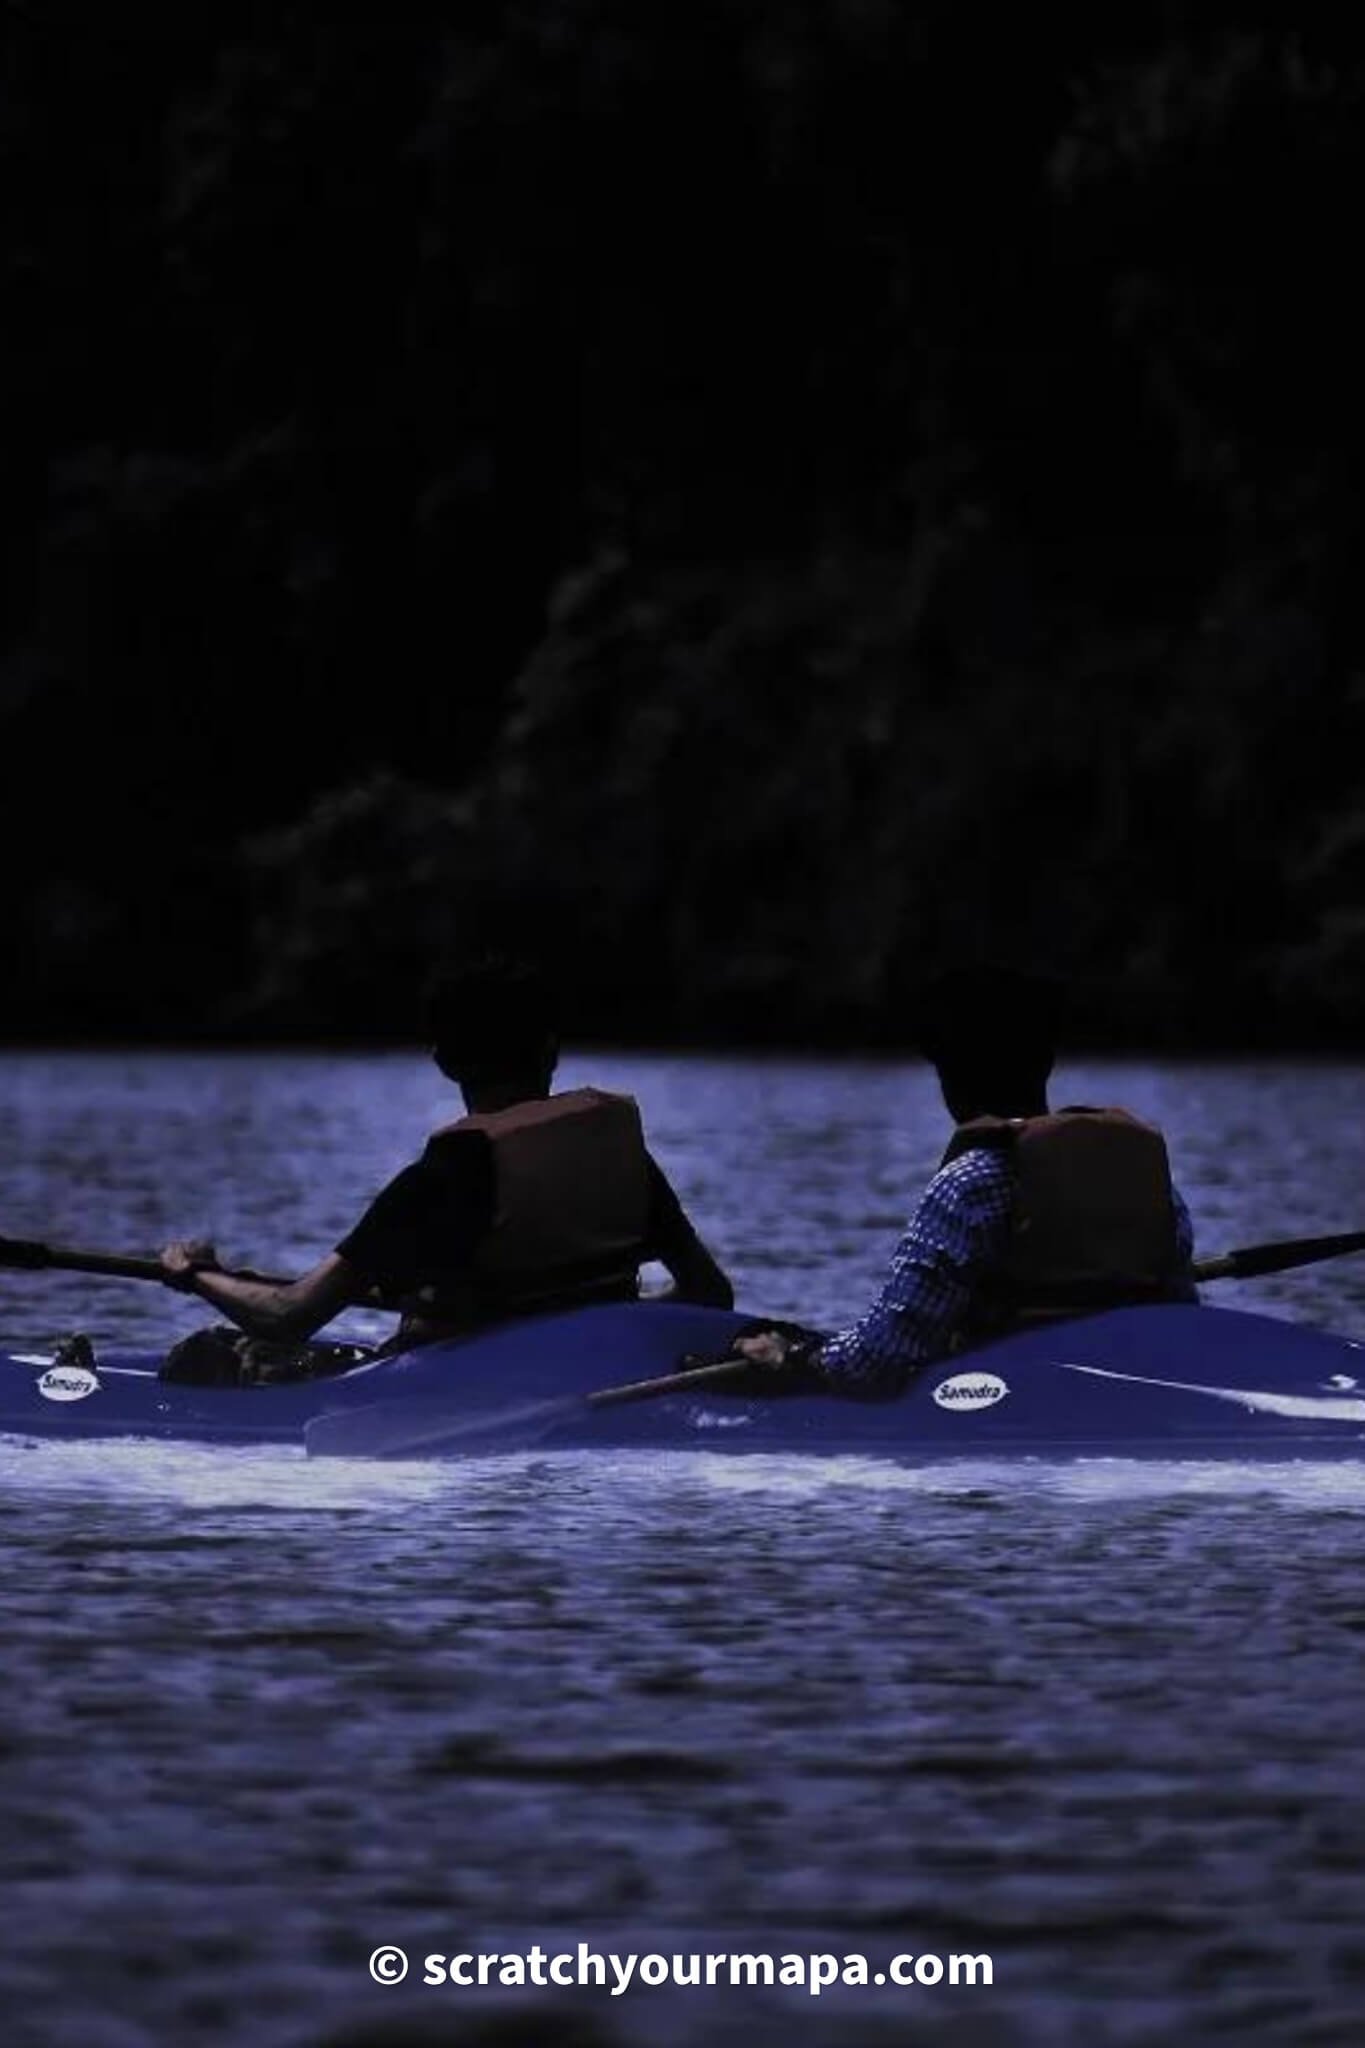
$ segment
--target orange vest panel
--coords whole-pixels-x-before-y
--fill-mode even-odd
[[[644,1257],[650,1207],[648,1161],[638,1108],[632,1098],[586,1087],[485,1114],[471,1114],[447,1128],[449,1132],[480,1131],[486,1136],[492,1151],[495,1211],[493,1225],[471,1262],[474,1277],[518,1294],[523,1284],[552,1286],[557,1274],[634,1272]]]
[[[1015,1313],[1043,1312],[1069,1303],[1079,1306],[1158,1299],[1170,1286],[1178,1264],[1168,1154],[1161,1132],[1120,1108],[1074,1108],[1029,1119],[982,1118],[961,1127],[948,1148],[944,1163],[981,1144],[1008,1149],[1016,1176],[1009,1255],[1000,1279],[1000,1293]]]

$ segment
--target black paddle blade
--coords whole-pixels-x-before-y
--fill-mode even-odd
[[[585,1411],[583,1396],[575,1394],[464,1414],[446,1402],[397,1399],[323,1413],[304,1425],[306,1456],[384,1459],[477,1456],[530,1448],[559,1423]]]
[[[0,1237],[0,1267],[24,1270],[38,1270],[47,1267],[51,1262],[50,1248],[39,1242]]]
[[[1205,1261],[1195,1262],[1194,1277],[1200,1281],[1217,1278],[1252,1278],[1276,1273],[1365,1251],[1365,1232],[1354,1232],[1316,1238],[1273,1242],[1232,1251]]]
[[[674,1397],[752,1377],[756,1371],[748,1359],[728,1356],[699,1365],[686,1356],[675,1373],[565,1396],[464,1411],[440,1399],[398,1399],[324,1413],[305,1425],[304,1434],[307,1455],[382,1458],[484,1455],[533,1447],[561,1424],[599,1409],[663,1397]]]

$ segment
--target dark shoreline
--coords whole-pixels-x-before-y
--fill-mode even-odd
[[[426,1048],[410,1038],[287,1036],[227,1039],[189,1035],[173,1039],[127,1036],[83,1037],[57,1034],[0,1038],[0,1055],[25,1053],[177,1055],[197,1054],[228,1059],[272,1054],[330,1056],[397,1055],[427,1058]],[[662,1058],[731,1058],[759,1064],[808,1060],[863,1065],[928,1066],[914,1048],[887,1040],[858,1042],[806,1039],[742,1041],[713,1038],[602,1039],[574,1037],[563,1046],[565,1059],[651,1056]],[[1365,1048],[1360,1041],[1236,1042],[1210,1039],[1169,1044],[1118,1040],[1065,1045],[1057,1062],[1154,1060],[1165,1064],[1293,1062],[1307,1066],[1365,1063]]]
[[[1089,987],[1070,1036],[1095,1046],[1243,1050],[1365,1047],[1365,619],[1359,601],[1365,474],[1355,430],[1365,331],[1350,258],[1364,149],[1360,33],[1346,15],[1304,24],[1257,5],[1055,14],[858,5],[783,11],[534,0],[456,24],[429,6],[343,23],[201,9],[172,36],[134,20],[92,37],[54,37],[36,9],[6,9],[16,230],[0,249],[8,305],[3,502],[17,541],[0,563],[0,950],[11,974],[0,1025],[21,1037],[228,1039],[402,1038],[427,964],[530,921],[565,974],[569,1034],[656,1044],[894,1048],[911,1033],[905,990],[964,952],[1050,968]]]

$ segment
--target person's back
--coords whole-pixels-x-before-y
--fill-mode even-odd
[[[638,1108],[631,1098],[590,1087],[557,1094],[531,1095],[499,1109],[476,1110],[432,1135],[421,1161],[403,1183],[404,1200],[391,1197],[344,1241],[340,1250],[383,1294],[404,1304],[403,1341],[425,1341],[526,1314],[637,1296],[640,1267],[669,1235],[662,1219],[669,1193],[646,1148]]]
[[[649,1236],[650,1166],[637,1106],[631,1098],[586,1086],[492,1111],[470,1113],[431,1140],[438,1149],[464,1134],[476,1135],[490,1148],[492,1168],[492,1211],[488,1229],[470,1257],[471,1272],[492,1291],[516,1299],[529,1288],[532,1293],[561,1286],[634,1286],[634,1270]]]
[[[984,1278],[974,1320],[979,1328],[1164,1298],[1181,1266],[1177,1215],[1164,1136],[1123,1108],[1077,1105],[1029,1117],[978,1117],[959,1126],[944,1155],[943,1167],[981,1150],[999,1155],[1010,1175],[1009,1231],[997,1262]]]
[[[493,958],[437,980],[428,999],[428,1023],[435,1063],[460,1088],[466,1114],[433,1134],[421,1158],[386,1189],[338,1251],[368,1284],[405,1308],[400,1341],[428,1341],[509,1317],[636,1295],[641,1264],[660,1258],[687,1296],[729,1306],[729,1286],[689,1226],[668,1183],[646,1149],[638,1108],[629,1097],[589,1087],[551,1094],[559,1050],[540,977],[522,964]]]

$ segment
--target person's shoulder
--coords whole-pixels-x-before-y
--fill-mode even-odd
[[[1006,1230],[1013,1210],[1015,1177],[1009,1157],[993,1149],[966,1151],[940,1168],[930,1181],[907,1224],[901,1241],[902,1253],[965,1266],[997,1255],[1001,1233]]]
[[[1008,1150],[992,1145],[984,1145],[964,1151],[938,1169],[926,1189],[924,1200],[938,1206],[967,1207],[1011,1195],[1015,1180],[1015,1168]]]
[[[559,1092],[549,1100],[557,1102],[572,1102],[586,1106],[607,1106],[625,1110],[638,1117],[640,1112],[637,1099],[626,1091],[618,1089],[607,1089],[596,1084],[586,1083],[572,1089]]]
[[[946,1189],[964,1189],[980,1184],[992,1184],[1012,1180],[1015,1170],[1009,1149],[994,1145],[984,1145],[965,1150],[940,1167],[933,1177],[931,1184]]]
[[[622,1091],[605,1089],[594,1084],[586,1084],[550,1097],[550,1102],[560,1106],[562,1113],[570,1113],[585,1133],[591,1133],[596,1142],[629,1148],[637,1157],[644,1157],[646,1143],[642,1111],[635,1097]]]
[[[431,1133],[415,1165],[417,1169],[443,1174],[478,1173],[485,1170],[492,1154],[487,1133],[475,1128],[465,1128],[455,1125]]]

